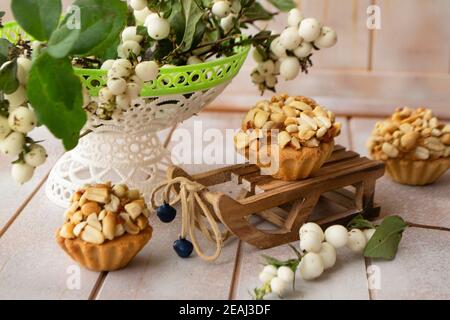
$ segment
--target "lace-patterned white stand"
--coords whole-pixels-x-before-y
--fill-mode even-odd
[[[81,139],[77,147],[64,155],[56,164],[50,173],[46,186],[46,193],[49,199],[56,204],[63,207],[67,207],[71,193],[84,184],[94,182],[111,181],[115,183],[125,183],[133,188],[138,188],[147,196],[153,187],[165,177],[167,167],[171,162],[170,153],[159,140],[156,132],[172,126],[189,118],[200,111],[223,91],[230,82],[226,82],[209,89],[191,93],[141,99],[135,102],[134,106],[122,114],[119,118],[105,121],[94,117],[90,118],[85,128],[93,131]]]

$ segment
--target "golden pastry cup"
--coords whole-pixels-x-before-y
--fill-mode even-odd
[[[65,252],[75,261],[86,268],[95,271],[114,271],[126,267],[129,263],[147,243],[151,238],[153,229],[149,224],[145,229],[141,230],[139,234],[133,235],[127,233],[115,239],[106,241],[100,245],[88,243],[78,238],[72,239],[66,239],[60,236],[58,228],[56,235],[56,241]]]
[[[432,160],[418,160],[396,159],[390,159],[384,162],[386,166],[386,170],[391,178],[398,183],[407,185],[420,186],[434,183],[438,179],[450,168],[450,156],[445,158],[440,158]]]
[[[292,181],[304,179],[309,177],[318,171],[322,166],[330,157],[334,148],[334,140],[327,142],[323,142],[317,147],[302,147],[299,151],[290,146],[287,146],[279,149],[278,169],[276,173],[270,175],[274,178],[286,181]],[[256,164],[261,168],[263,172],[271,165],[259,163],[259,156]],[[249,158],[249,150],[248,146],[245,150],[245,155],[248,160]],[[267,148],[267,156],[271,155],[270,145]]]

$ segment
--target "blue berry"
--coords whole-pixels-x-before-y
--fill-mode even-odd
[[[176,216],[176,209],[171,206],[167,203],[164,203],[164,204],[157,208],[157,215],[162,222],[167,223],[168,223],[174,220]]]
[[[190,256],[194,248],[192,243],[188,240],[183,238],[180,238],[174,242],[173,247],[178,256],[182,258],[186,258]]]

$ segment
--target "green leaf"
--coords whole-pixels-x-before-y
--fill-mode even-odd
[[[398,216],[389,216],[383,220],[380,226],[377,227],[376,231],[368,243],[364,251],[364,256],[371,258],[380,258],[384,259],[391,260],[395,257],[402,234],[406,227],[408,226],[402,218]]]
[[[39,122],[45,125],[53,134],[57,138],[62,139],[66,150],[70,150],[77,145],[80,131],[84,125],[87,119],[86,114],[82,107],[82,88],[80,79],[75,75],[69,58],[61,59],[52,58],[48,53],[44,53],[34,61],[30,74],[28,85],[28,97],[37,114]]]
[[[176,37],[176,41],[179,45],[182,42],[184,34],[185,18],[184,20],[183,8],[180,1],[175,1],[172,5],[172,9],[171,14],[168,19],[171,27],[171,31],[175,32]]]
[[[294,8],[296,8],[296,4],[291,0],[268,0],[269,4],[270,3],[281,11],[284,12],[286,12]]]
[[[184,28],[184,33],[182,41],[181,46],[182,51],[186,51],[190,49],[192,45],[194,38],[196,34],[196,29],[199,22],[202,17],[204,12],[198,5],[195,1],[191,0],[181,0],[183,11],[185,23]]]
[[[373,223],[367,220],[360,214],[356,216],[347,224],[347,229],[349,229],[349,230],[354,228],[361,229],[368,229],[373,228],[375,227]]]
[[[19,82],[17,79],[17,60],[15,59],[10,62],[4,65],[0,70],[0,91],[2,91],[6,94],[11,94],[15,92],[19,86]]]
[[[102,54],[96,56],[98,58],[104,61],[110,59],[117,59],[118,55],[117,47],[120,45],[121,39],[117,37],[116,41],[111,44],[110,47],[105,50]]]
[[[77,40],[80,34],[80,29],[72,29],[71,32],[63,32],[59,29],[53,33],[48,44],[48,53],[53,57],[57,59],[64,58],[69,54]]]
[[[9,60],[9,51],[12,45],[7,39],[2,38],[1,40],[0,38],[0,67],[7,61]]]
[[[251,20],[271,20],[274,15],[274,14],[269,12],[265,9],[262,6],[262,5],[255,1],[252,5],[244,9],[243,15],[248,19]]]
[[[57,27],[60,19],[62,7],[60,0],[12,0],[11,7],[13,13],[16,20],[23,29],[37,40],[41,41],[45,41],[49,39],[52,33]]]
[[[161,61],[165,58],[166,58],[169,53],[173,51],[174,47],[173,48],[173,43],[168,39],[165,39],[158,41],[152,56],[152,59],[159,61]]]
[[[60,58],[69,50],[68,54],[84,56],[94,55],[100,57],[104,55],[117,40],[125,27],[127,22],[128,9],[125,1],[117,0],[76,0],[71,7],[71,14],[67,15],[58,28],[52,37],[49,50],[49,54],[56,58]]]

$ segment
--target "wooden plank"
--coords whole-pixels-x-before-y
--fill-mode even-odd
[[[257,213],[257,215],[271,223],[276,226],[280,228],[285,228],[286,218],[280,215],[279,213],[272,209],[268,209]]]
[[[10,174],[11,166],[11,162],[13,159],[0,155],[0,175],[3,179],[0,179],[0,184],[2,207],[0,210],[0,235],[5,232],[7,225],[13,222],[14,217],[19,214],[23,206],[38,189],[56,161],[62,154],[64,149],[61,142],[52,136],[50,132],[45,127],[39,127],[34,130],[30,136],[37,141],[41,140],[45,140],[42,144],[47,150],[49,156],[45,164],[35,170],[35,174],[31,180],[22,186],[18,185],[12,178]]]
[[[0,299],[87,299],[95,285],[100,274],[81,268],[63,252],[57,244],[55,238],[55,231],[63,222],[63,210],[50,202],[44,194],[44,189],[40,188],[37,194],[24,209],[0,240]]]
[[[324,166],[328,164],[345,160],[354,158],[359,156],[359,154],[355,152],[351,151],[343,150],[339,150],[341,151],[333,152],[333,153],[329,159],[325,162]]]
[[[342,175],[347,174],[348,168],[353,168],[353,172],[362,166],[366,167],[369,163],[369,167],[375,165],[369,162],[367,158],[355,158],[343,162],[333,163],[323,167],[315,174],[310,178],[304,180],[296,181],[288,181],[274,180],[267,183],[262,183],[257,186],[257,189],[264,191],[269,191],[274,190],[280,188],[298,186],[306,186],[310,183],[318,179],[317,178],[326,176],[327,174],[331,174],[336,173],[336,176],[340,176],[342,171]]]
[[[351,208],[355,208],[355,204],[354,195],[353,198],[344,195],[337,190],[334,191],[332,191],[324,193],[321,197],[338,204],[344,207],[349,209]],[[340,189],[343,190],[345,189]]]
[[[231,174],[231,181],[232,181],[236,184],[241,184],[242,182],[243,177],[248,175],[257,173],[261,170],[255,165],[248,165],[238,170],[233,170],[233,172]]]
[[[448,0],[436,0],[432,1],[422,0],[377,0],[376,4],[380,6],[382,23],[380,30],[376,30],[374,39],[373,66],[374,70],[380,70],[435,73],[449,73],[449,59],[450,47],[448,43],[450,36],[450,8]],[[426,38],[426,45],[421,45]],[[398,41],[400,36],[402,41]]]

